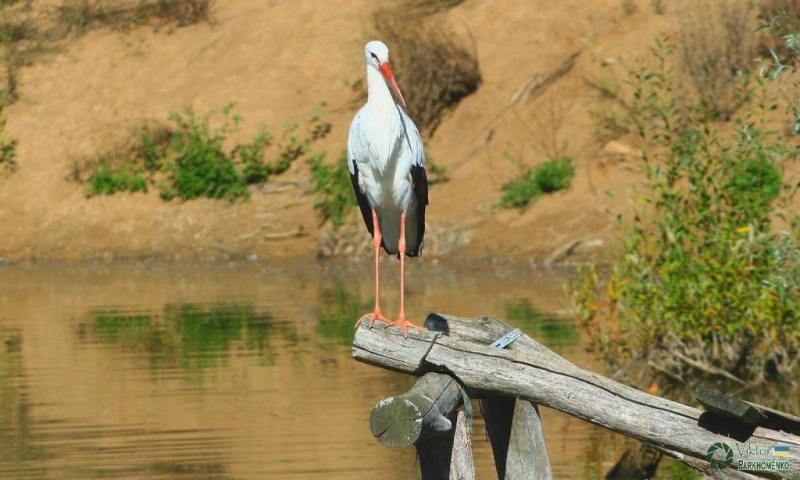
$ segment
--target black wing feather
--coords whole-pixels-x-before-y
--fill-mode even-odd
[[[350,175],[353,188],[363,219],[370,235],[373,236],[374,229],[372,216],[371,207],[365,194],[361,190],[358,179],[359,171],[356,162],[351,160],[351,165],[352,163],[354,173]]]
[[[372,214],[372,209],[366,196],[361,190],[358,179],[359,173],[357,163],[353,160],[351,160],[354,173],[350,175],[353,188],[364,222],[368,230],[370,237],[374,237],[374,228]],[[381,241],[381,246],[386,249],[383,239]]]
[[[406,253],[407,256],[421,256],[424,244],[425,222],[425,211],[428,204],[428,185],[426,172],[424,166],[420,165],[413,165],[411,168],[411,175],[414,186],[414,192],[417,202],[416,206],[417,210],[416,221],[417,219],[417,247],[412,251]]]

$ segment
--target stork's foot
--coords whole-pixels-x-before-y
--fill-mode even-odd
[[[387,321],[386,317],[382,313],[379,309],[372,312],[367,313],[361,316],[355,323],[355,326],[357,329],[366,318],[368,327],[371,328],[376,319],[377,320]]]
[[[408,337],[408,329],[411,328],[423,331],[424,327],[414,324],[410,322],[404,317],[397,318],[398,319],[388,323],[385,328],[389,328],[395,326],[399,327],[403,333],[404,337]]]

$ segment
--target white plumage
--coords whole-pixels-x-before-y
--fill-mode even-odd
[[[425,214],[428,198],[424,151],[421,136],[415,124],[403,110],[405,103],[391,71],[388,48],[380,40],[367,43],[364,51],[367,75],[368,101],[357,113],[351,124],[348,141],[348,165],[355,193],[366,225],[375,242],[376,264],[376,309],[370,316],[370,324],[377,318],[382,318],[379,305],[379,284],[378,247],[382,245],[388,254],[399,254],[401,262],[401,304],[400,317],[397,322],[405,332],[410,325],[404,316],[403,256],[420,256],[424,245]],[[393,99],[392,92],[396,95],[400,104]],[[401,241],[403,229],[405,242]]]
[[[348,141],[350,175],[355,176],[354,186],[357,196],[365,196],[370,208],[375,208],[378,217],[386,251],[391,254],[397,253],[401,212],[406,211],[406,252],[411,257],[422,253],[424,229],[424,208],[427,203],[427,180],[425,176],[425,157],[422,140],[416,125],[393,99],[389,84],[380,71],[380,62],[388,62],[388,50],[382,42],[375,41],[367,44],[365,51],[367,66],[368,101],[357,113],[351,124]],[[364,218],[372,235],[371,219]]]

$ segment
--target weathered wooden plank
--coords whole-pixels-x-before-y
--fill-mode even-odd
[[[534,403],[545,405],[659,447],[697,459],[705,459],[709,446],[718,442],[727,443],[734,451],[734,461],[731,467],[736,468],[738,460],[758,460],[747,455],[750,446],[768,450],[777,444],[789,445],[788,471],[754,473],[765,478],[800,476],[800,440],[797,436],[760,427],[755,428],[746,443],[707,430],[698,425],[700,410],[646,393],[577,367],[526,336],[511,345],[510,350],[493,349],[476,343],[470,330],[480,329],[479,323],[494,325],[496,321],[462,320],[446,317],[448,335],[427,331],[412,331],[406,339],[395,329],[384,329],[379,321],[372,330],[364,325],[356,331],[353,347],[353,356],[360,361],[413,374],[428,370],[448,372],[469,388],[522,397]],[[485,338],[490,341],[498,337],[493,333],[484,333]],[[458,336],[460,331],[467,331],[468,342]]]
[[[553,480],[553,476],[550,463],[541,420],[537,406],[524,399],[517,399],[515,406],[514,419],[512,424],[510,445],[506,462],[506,480]]]
[[[471,431],[471,427],[466,419],[466,415],[463,411],[459,411],[456,424],[450,465],[449,480],[475,480],[475,472],[474,461],[472,452]]]
[[[451,376],[435,373],[428,373],[419,379],[408,392],[382,400],[373,408],[370,417],[370,427],[373,434],[378,441],[386,445],[396,447],[407,447],[427,438],[444,435],[452,430],[451,418],[462,401],[460,387]]]

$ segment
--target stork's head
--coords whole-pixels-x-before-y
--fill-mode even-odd
[[[389,49],[382,41],[375,40],[367,43],[365,47],[365,60],[368,68],[375,68],[383,77],[390,90],[392,91],[403,107],[407,107],[399,87],[394,78],[389,61]]]

